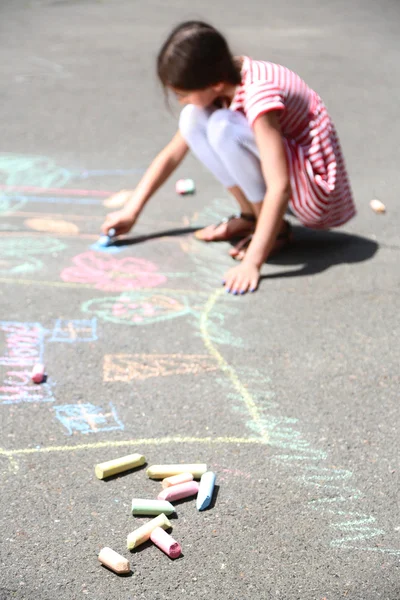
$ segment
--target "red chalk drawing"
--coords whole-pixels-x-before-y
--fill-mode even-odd
[[[155,287],[166,282],[167,278],[163,275],[157,272],[158,267],[153,263],[145,259],[129,257],[120,259],[110,255],[101,254],[101,257],[93,251],[88,252],[78,255],[73,259],[74,266],[63,269],[60,276],[64,281],[88,284],[92,284],[95,289],[117,292],[121,291]],[[151,314],[152,307],[150,303],[146,310]],[[118,311],[118,307],[114,310]]]

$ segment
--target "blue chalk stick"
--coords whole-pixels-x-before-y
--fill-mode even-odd
[[[112,244],[112,239],[107,235],[103,235],[98,239],[97,244],[104,247],[109,245]]]
[[[208,471],[201,476],[196,502],[196,507],[199,511],[207,508],[210,504],[212,499],[215,483],[216,477],[215,473]]]
[[[116,232],[115,228],[110,228],[108,231],[107,235],[110,239],[111,238],[115,237],[116,233]]]

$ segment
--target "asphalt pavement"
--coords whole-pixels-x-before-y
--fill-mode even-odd
[[[400,600],[399,442],[399,265],[398,106],[400,73],[399,2],[387,0],[249,2],[89,0],[2,0],[0,8],[0,455],[1,533],[0,600],[143,600],[205,599],[216,600]],[[226,243],[206,245],[195,240],[192,231],[231,213],[235,205],[218,183],[190,156],[156,195],[127,239],[104,250],[96,244],[111,192],[135,186],[150,161],[176,131],[178,107],[168,110],[155,74],[155,56],[173,24],[193,18],[208,20],[223,30],[236,53],[278,62],[295,70],[322,96],[337,125],[352,183],[359,215],[344,228],[327,232],[306,231],[293,219],[296,243],[263,267],[261,285],[256,294],[233,298],[221,289],[222,275],[232,264]],[[150,542],[129,553],[125,537],[148,519],[131,516],[132,497],[156,498],[162,484],[147,477],[145,467],[103,481],[95,477],[94,464],[136,452],[145,454],[147,464],[203,462],[218,475],[213,507],[198,513],[193,498],[178,502],[171,535],[182,545],[183,556],[173,561]],[[131,573],[121,578],[99,564],[96,554],[106,545],[130,559]],[[195,179],[197,191],[194,196],[178,197],[173,186],[180,177]],[[44,361],[47,380],[38,386],[29,381],[32,365]],[[386,213],[378,216],[368,205],[374,197],[385,203]]]

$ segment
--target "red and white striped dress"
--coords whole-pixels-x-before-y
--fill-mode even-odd
[[[251,127],[259,116],[273,110],[280,111],[280,121],[290,172],[292,196],[289,204],[292,210],[303,224],[311,228],[324,229],[340,226],[350,220],[356,213],[350,185],[338,137],[333,123],[320,97],[297,75],[286,67],[269,62],[253,60],[243,56],[242,83],[237,89],[229,109],[245,113]]]

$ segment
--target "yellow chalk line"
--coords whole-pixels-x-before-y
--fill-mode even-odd
[[[0,456],[5,456],[10,459],[17,455],[21,455],[57,452],[69,452],[107,448],[116,448],[126,446],[133,446],[138,447],[146,445],[159,445],[173,443],[179,444],[183,443],[198,444],[261,444],[265,443],[262,438],[219,437],[216,438],[210,437],[203,438],[174,436],[172,437],[135,439],[119,441],[118,440],[97,442],[84,444],[57,446],[48,446],[37,448],[23,448],[11,450],[5,450],[0,447]]]
[[[252,419],[261,433],[261,439],[262,443],[267,443],[269,439],[268,434],[263,431],[262,421],[260,412],[252,396],[240,380],[234,368],[230,366],[212,342],[208,330],[208,323],[209,317],[217,301],[225,292],[224,288],[220,288],[213,293],[209,298],[201,315],[200,322],[200,332],[204,343],[208,351],[216,360],[220,368],[227,376],[230,380],[233,386],[241,396]]]

